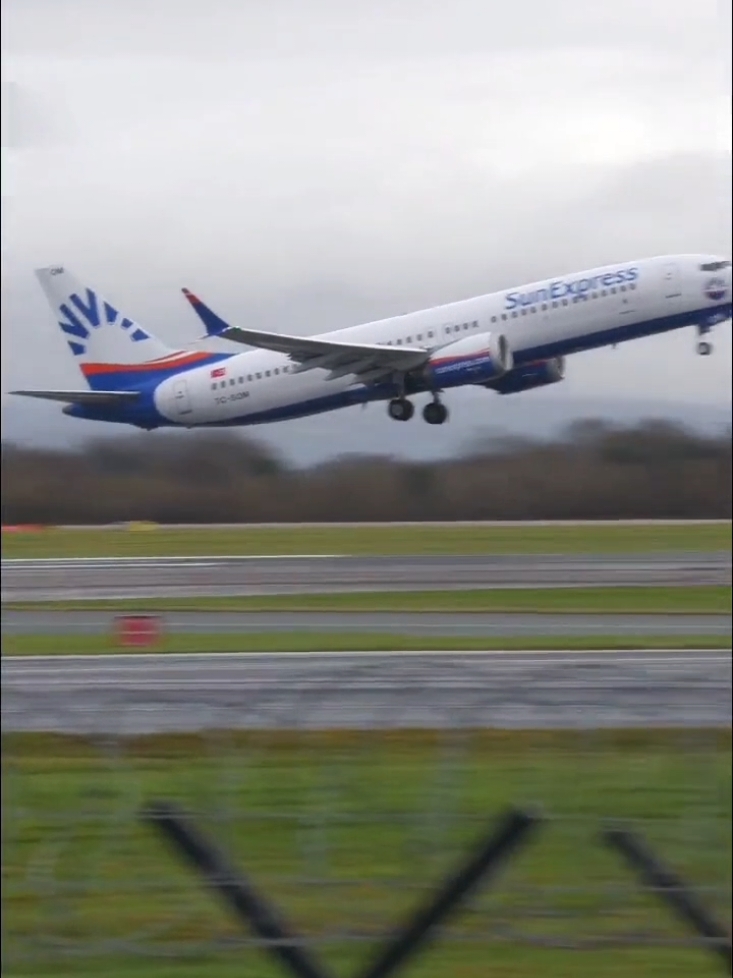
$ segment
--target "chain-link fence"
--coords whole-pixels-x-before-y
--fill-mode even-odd
[[[723,653],[576,655],[141,657],[3,661],[4,956],[7,963],[26,970],[65,960],[99,962],[98,973],[112,973],[112,962],[207,956],[206,975],[234,950],[259,975],[269,974],[251,939],[138,815],[151,799],[171,799],[183,806],[286,913],[306,940],[329,946],[351,960],[384,935],[450,869],[495,815],[511,804],[540,806],[548,817],[536,839],[508,865],[495,886],[472,901],[442,934],[441,950],[468,965],[500,954],[517,975],[535,973],[543,956],[587,955],[584,973],[600,973],[596,954],[628,971],[629,953],[689,964],[688,974],[704,974],[707,963],[698,938],[681,925],[598,838],[603,821],[622,818],[684,876],[720,920],[729,921],[731,901],[731,657]]]

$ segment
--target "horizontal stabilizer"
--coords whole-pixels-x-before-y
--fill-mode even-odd
[[[79,404],[92,406],[97,405],[110,405],[133,401],[140,396],[138,391],[105,391],[79,390],[75,391],[49,390],[19,390],[10,392],[11,394],[21,396],[72,404]]]

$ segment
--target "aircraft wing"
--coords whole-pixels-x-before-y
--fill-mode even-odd
[[[66,403],[92,405],[124,403],[135,399],[140,395],[136,391],[92,391],[87,389],[74,391],[52,390],[25,390],[11,391],[10,394]]]
[[[243,344],[286,354],[297,366],[293,373],[318,368],[331,370],[327,379],[334,379],[352,374],[356,375],[361,381],[366,382],[390,373],[407,371],[426,363],[431,353],[422,347],[393,346],[382,344],[351,343],[317,337],[306,337],[256,330],[229,325],[185,288],[184,294],[205,326],[208,336],[216,336]]]

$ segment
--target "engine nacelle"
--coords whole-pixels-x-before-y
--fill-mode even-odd
[[[557,357],[549,360],[539,361],[519,366],[494,381],[487,382],[485,386],[502,394],[518,393],[556,383],[564,379],[565,375],[565,357]]]
[[[430,388],[442,388],[470,383],[479,384],[504,377],[513,368],[513,358],[506,336],[484,333],[467,337],[435,351],[425,368],[426,380]]]

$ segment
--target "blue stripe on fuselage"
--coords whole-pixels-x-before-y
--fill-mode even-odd
[[[732,304],[728,303],[715,307],[709,306],[702,310],[681,313],[631,324],[624,323],[606,330],[563,340],[551,341],[518,351],[514,353],[514,362],[519,365],[538,359],[560,356],[566,356],[614,344],[648,337],[670,331],[709,322],[716,324],[731,317]]]
[[[717,323],[731,316],[731,303],[720,305],[631,324],[624,323],[606,330],[572,338],[540,344],[514,352],[514,361],[517,366],[540,359],[573,354],[707,322]],[[361,386],[225,420],[197,425],[197,427],[231,427],[252,425],[299,418],[351,406],[392,398],[399,393],[398,387],[390,382],[377,385]],[[160,416],[155,409],[152,395],[155,385],[151,386],[139,403],[106,410],[77,409],[72,412],[77,416],[97,420],[122,422],[145,427],[180,427],[181,425]],[[413,394],[427,391],[429,387],[424,381],[408,378],[406,393]],[[443,387],[466,386],[464,382],[452,384],[442,377]],[[218,359],[227,359],[230,354],[222,354]]]

